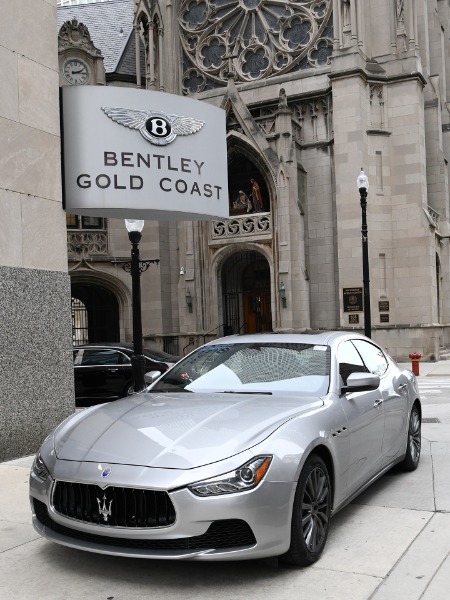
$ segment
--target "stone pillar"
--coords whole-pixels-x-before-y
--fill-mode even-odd
[[[139,28],[140,30],[140,24],[136,23],[134,27],[135,31],[135,35],[136,57],[136,72],[137,88],[142,88],[141,77],[141,61],[140,48],[141,44],[140,35]]]

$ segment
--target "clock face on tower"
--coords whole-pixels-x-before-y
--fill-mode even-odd
[[[69,59],[64,63],[63,70],[63,74],[68,83],[72,85],[81,85],[87,83],[89,79],[89,70],[86,64],[82,60],[78,59]]]

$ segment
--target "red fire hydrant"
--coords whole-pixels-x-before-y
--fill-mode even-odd
[[[414,375],[419,376],[419,361],[422,356],[420,353],[410,353],[409,356],[412,362],[412,369],[411,369],[414,374]]]

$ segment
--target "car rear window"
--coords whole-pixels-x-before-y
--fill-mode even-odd
[[[81,361],[82,366],[93,365],[112,365],[123,364],[123,354],[116,351],[108,349],[90,350],[85,349],[83,353],[82,362]]]

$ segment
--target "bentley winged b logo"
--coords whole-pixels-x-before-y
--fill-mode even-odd
[[[153,144],[161,146],[166,145],[174,141],[178,135],[186,136],[197,132],[204,126],[204,121],[189,117],[180,116],[173,114],[167,114],[161,111],[143,110],[137,110],[125,108],[119,108],[101,107],[102,109],[109,118],[123,126],[132,129],[137,129],[146,140]]]
[[[110,501],[108,507],[106,506],[107,502],[106,496],[104,494],[103,499],[103,506],[101,503],[100,499],[96,497],[98,505],[99,513],[99,514],[103,516],[104,521],[106,522],[108,521],[108,517],[111,516],[112,512],[111,511],[111,507],[113,500]]]

